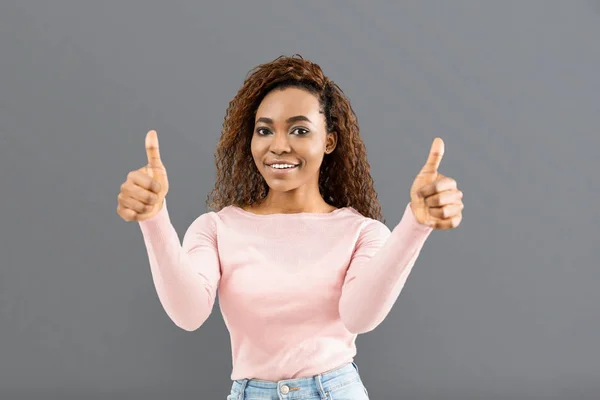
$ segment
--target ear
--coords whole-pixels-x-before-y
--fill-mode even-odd
[[[338,137],[337,132],[331,132],[327,133],[325,150],[325,154],[331,154],[335,149],[337,145],[337,141]]]

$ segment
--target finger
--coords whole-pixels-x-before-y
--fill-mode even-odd
[[[139,218],[138,217],[140,214],[133,210],[126,208],[120,204],[119,204],[117,208],[117,214],[123,218],[124,220],[129,222],[131,221],[135,221]]]
[[[163,164],[161,160],[159,147],[159,143],[156,131],[152,130],[147,133],[145,141],[146,153],[147,153],[148,163],[151,168],[162,168]]]
[[[132,197],[126,196],[123,194],[119,194],[118,199],[120,205],[125,209],[129,209],[135,211],[136,213],[143,214],[147,213],[151,211],[153,207],[152,205],[146,204]]]
[[[429,155],[424,167],[423,166],[422,172],[431,172],[429,173],[437,172],[438,169],[445,151],[445,147],[444,143],[442,139],[438,137],[439,138],[435,138],[432,144]]]
[[[462,221],[462,213],[460,214],[455,216],[451,218],[440,220],[437,221],[433,223],[433,228],[440,230],[446,230],[455,228],[459,226]]]
[[[462,202],[458,204],[453,204],[447,205],[440,207],[431,207],[427,209],[430,215],[438,219],[446,219],[454,217],[460,214],[464,208],[464,204]]]
[[[145,204],[152,205],[158,204],[159,198],[157,194],[142,187],[135,185],[126,185],[120,190],[126,197],[130,197]]]
[[[155,193],[160,193],[161,187],[160,183],[155,179],[140,170],[136,170],[129,173],[127,177],[127,181],[129,181],[135,185]]]
[[[457,190],[457,183],[454,179],[447,177],[443,177],[430,184],[423,186],[418,192],[421,196],[421,197],[425,198],[435,194],[436,193],[451,190]]]
[[[458,190],[451,190],[437,193],[426,198],[425,199],[425,204],[429,207],[440,207],[453,204],[458,204],[462,201],[463,195],[462,191]]]

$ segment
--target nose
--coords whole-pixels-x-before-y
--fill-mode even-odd
[[[291,151],[291,149],[287,134],[281,133],[277,133],[272,136],[273,139],[270,144],[270,151],[275,154],[280,154]]]

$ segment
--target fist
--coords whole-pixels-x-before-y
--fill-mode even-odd
[[[464,207],[462,200],[463,192],[457,188],[456,181],[439,173],[438,169],[444,153],[444,141],[440,138],[436,138],[432,145],[429,156],[424,166],[418,174],[410,190],[411,200],[410,206],[415,217],[420,223],[436,229],[446,230],[456,228],[462,220],[462,211]]]
[[[165,198],[169,188],[169,184],[165,167],[161,160],[159,150],[159,145],[156,131],[152,130],[146,134],[145,144],[148,164],[140,169],[129,172],[126,180],[121,186],[118,198],[117,214],[124,220],[129,222],[134,221],[144,221],[154,216],[162,209]]]

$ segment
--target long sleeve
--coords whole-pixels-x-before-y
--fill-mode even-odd
[[[349,331],[357,334],[371,331],[380,324],[389,313],[393,305],[397,299],[428,236],[432,233],[432,228],[421,224],[417,221],[408,205],[400,222],[391,232],[384,224],[376,220],[370,220],[361,231],[345,278],[339,305],[339,311],[342,320]]]
[[[154,284],[160,301],[166,313],[177,326],[188,331],[197,330],[206,320],[212,311],[221,275],[219,258],[217,248],[217,233],[216,214],[212,212],[200,215],[189,227],[181,244],[177,233],[170,220],[165,199],[162,209],[153,217],[139,223],[148,255]]]

